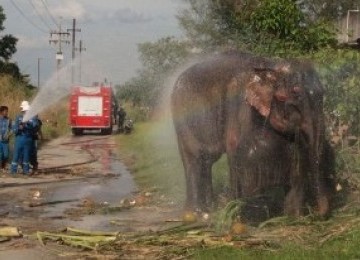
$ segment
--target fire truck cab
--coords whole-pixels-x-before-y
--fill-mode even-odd
[[[111,134],[113,125],[116,121],[117,103],[112,88],[109,86],[102,85],[100,86],[93,86],[89,87],[85,86],[73,86],[70,96],[69,113],[69,120],[72,131],[74,135],[82,135],[84,130],[100,130],[102,134]]]

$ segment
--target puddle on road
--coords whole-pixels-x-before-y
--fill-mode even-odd
[[[109,219],[115,214],[107,215],[96,214],[80,217],[80,220],[71,220],[63,211],[73,208],[78,208],[78,206],[84,199],[89,198],[98,204],[107,202],[110,205],[116,206],[120,205],[121,200],[130,196],[137,190],[131,174],[123,163],[118,160],[111,150],[111,146],[105,146],[103,147],[98,147],[96,151],[99,153],[98,161],[102,167],[89,174],[95,174],[99,175],[99,172],[110,173],[112,177],[108,177],[104,173],[104,177],[94,178],[83,180],[79,180],[72,182],[53,184],[47,189],[46,196],[46,201],[57,201],[78,200],[76,201],[56,204],[51,207],[47,207],[45,212],[39,217],[44,218],[51,218],[56,225],[67,226],[72,226],[78,228],[93,230],[95,229],[108,230],[115,227],[110,225]]]

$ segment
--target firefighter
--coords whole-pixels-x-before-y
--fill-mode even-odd
[[[8,107],[6,106],[0,106],[0,153],[1,171],[5,171],[6,167],[9,157],[9,139],[11,134],[11,130],[12,126],[11,125],[11,121],[8,117]]]
[[[42,130],[42,120],[38,117],[37,116],[38,124],[38,125],[35,130],[34,128],[33,135],[33,140],[30,155],[30,159],[29,161],[32,168],[33,173],[37,172],[38,168],[38,158],[37,154],[38,150],[38,140],[42,140],[43,139]]]
[[[26,175],[30,174],[30,163],[29,165],[30,160],[31,150],[34,147],[33,142],[34,142],[33,135],[37,130],[39,122],[36,116],[25,122],[23,122],[23,118],[26,111],[30,110],[30,104],[26,101],[21,102],[21,113],[16,117],[13,128],[13,133],[15,134],[15,138],[14,153],[11,165],[11,171],[10,169],[11,174],[16,174],[19,162],[22,157],[23,174]]]
[[[118,132],[123,132],[124,130],[124,124],[126,116],[126,112],[123,106],[121,105],[120,104],[118,111]]]

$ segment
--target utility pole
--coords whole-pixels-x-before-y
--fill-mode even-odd
[[[67,29],[67,32],[71,32],[72,36],[72,68],[72,77],[71,82],[74,83],[74,68],[75,52],[76,32],[81,32],[81,29],[76,28],[76,20],[74,17],[73,21],[73,25],[71,29]]]
[[[40,86],[40,60],[43,58],[38,58],[37,61],[37,70],[38,68],[37,73],[38,71],[37,79],[38,81],[37,86],[39,90]]]
[[[57,66],[57,75],[58,73],[61,65],[61,61],[63,60],[62,46],[62,43],[69,44],[70,42],[64,38],[69,36],[69,33],[64,31],[62,31],[61,25],[61,21],[58,30],[51,30],[50,32],[50,36],[49,43],[52,44],[58,45],[58,50],[56,54]],[[55,39],[53,39],[53,36],[55,36]]]
[[[79,81],[81,84],[81,78],[82,74],[81,76],[82,70],[82,58],[81,60],[82,54],[81,56],[82,52],[82,51],[86,51],[86,48],[83,47],[82,40],[80,40],[79,43],[79,48],[75,48],[76,51],[79,51]]]

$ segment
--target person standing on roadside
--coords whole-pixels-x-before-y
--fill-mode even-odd
[[[34,138],[33,137],[38,128],[38,120],[36,116],[25,122],[23,120],[24,115],[26,111],[30,110],[30,106],[27,100],[21,103],[21,112],[16,118],[13,128],[13,132],[15,135],[15,139],[14,152],[13,159],[11,165],[11,174],[16,175],[19,161],[22,157],[23,172],[24,176],[30,174],[30,158],[33,147]]]
[[[30,155],[30,159],[29,161],[32,168],[33,173],[36,173],[38,170],[38,158],[37,154],[38,150],[38,141],[43,139],[42,128],[42,121],[37,115],[38,124],[36,128],[33,132],[33,141],[31,150]]]
[[[118,132],[123,132],[124,130],[124,124],[126,116],[127,115],[125,110],[123,106],[121,104],[118,110]]]
[[[0,106],[0,154],[1,170],[4,171],[6,170],[6,166],[9,158],[9,139],[12,132],[11,133],[12,124],[11,126],[11,121],[8,117],[8,107],[6,106]]]

